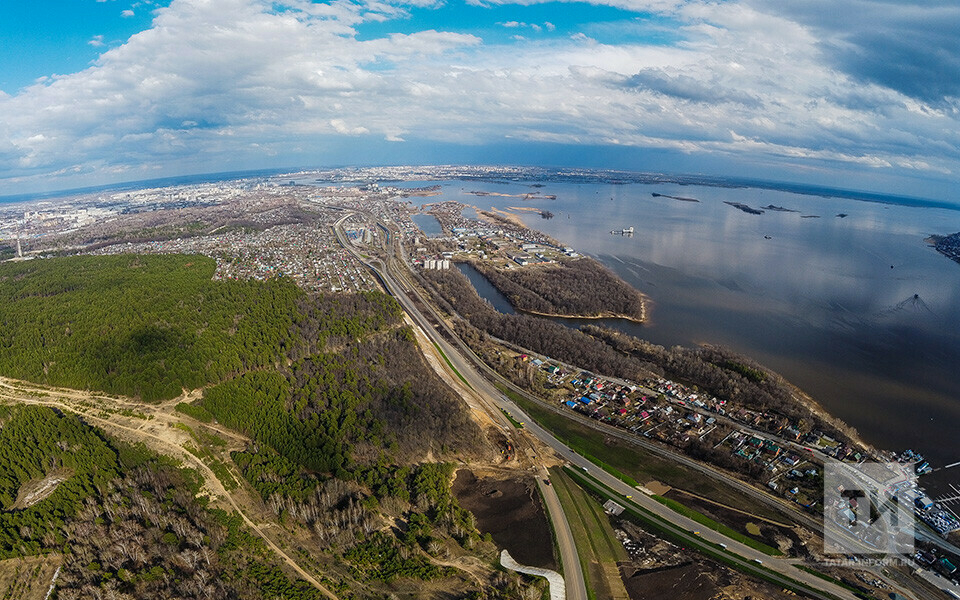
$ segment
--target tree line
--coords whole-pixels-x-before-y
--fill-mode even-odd
[[[309,297],[290,280],[250,281],[212,281],[216,261],[205,257],[180,255],[146,256],[119,255],[98,257],[80,256],[0,264],[0,374],[41,383],[136,396],[149,401],[175,397],[185,388],[197,388],[290,359],[296,360],[338,340],[356,338],[365,332],[399,322],[400,309],[396,302],[381,293]]]
[[[172,598],[225,600],[229,598],[318,600],[320,593],[304,582],[290,581],[260,539],[245,532],[238,516],[207,509],[198,497],[201,489],[199,475],[151,452],[141,445],[129,445],[110,438],[73,415],[62,415],[46,407],[0,407],[0,480],[3,508],[0,514],[0,556],[7,558],[58,551],[64,560],[56,584],[56,597],[62,600],[78,600],[82,598]],[[13,506],[19,492],[54,471],[66,477],[51,494],[28,506]]]
[[[642,295],[598,262],[590,258],[582,258],[576,260],[517,268],[500,268],[487,261],[476,261],[472,263],[497,289],[507,297],[515,308],[526,311],[554,315],[596,316],[613,314],[642,319],[644,315],[644,303]]]

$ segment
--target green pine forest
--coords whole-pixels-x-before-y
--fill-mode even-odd
[[[80,256],[0,264],[0,375],[46,384],[136,397],[151,402],[175,398],[185,390],[204,388],[200,401],[176,405],[183,417],[232,428],[252,439],[247,448],[223,457],[293,538],[299,560],[318,569],[325,584],[341,598],[382,598],[392,590],[418,590],[416,598],[514,598],[532,584],[491,568],[486,582],[437,562],[442,557],[476,553],[493,563],[497,549],[475,529],[473,516],[458,505],[450,490],[453,471],[451,460],[487,455],[492,449],[460,400],[428,368],[396,302],[382,293],[309,296],[289,281],[213,281],[215,262],[202,256],[123,256]],[[62,571],[53,597],[58,600],[90,597],[259,598],[314,599],[321,593],[286,572],[264,543],[245,528],[238,515],[208,506],[198,474],[143,448],[119,442],[75,417],[41,407],[0,406],[0,559],[52,553],[62,555]],[[49,496],[26,502],[24,494],[54,477],[57,483]]]
[[[55,596],[59,600],[87,598],[228,598],[317,600],[322,597],[316,589],[288,577],[259,538],[254,538],[240,528],[239,517],[205,507],[205,500],[196,498],[201,488],[197,474],[143,448],[113,440],[74,416],[59,414],[47,407],[0,407],[0,558],[56,553],[63,556]],[[66,478],[52,493],[27,507],[18,506],[18,488],[33,488],[51,472]]]

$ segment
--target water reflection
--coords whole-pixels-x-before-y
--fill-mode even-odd
[[[548,184],[537,193],[557,195],[557,200],[524,200],[522,205],[551,210],[557,217],[549,221],[522,215],[530,225],[597,258],[652,299],[651,321],[644,326],[613,321],[608,324],[662,345],[721,343],[767,364],[810,393],[829,410],[855,426],[867,440],[886,448],[916,447],[940,465],[960,460],[960,445],[955,434],[960,415],[960,266],[940,256],[923,242],[929,234],[960,231],[960,213],[941,209],[895,206],[762,190],[670,185]],[[455,182],[444,184],[443,195],[430,200],[456,200],[482,208],[520,206],[519,198],[469,195]],[[766,211],[759,216],[742,212],[723,201],[741,202],[752,207],[782,206],[798,212]],[[471,188],[518,194],[529,191],[529,186],[472,184]],[[652,196],[651,192],[699,199],[699,204]],[[610,229],[636,228],[633,238],[609,235]]]
[[[443,234],[443,229],[436,217],[431,214],[415,214],[410,217],[418,227],[429,237],[435,237]]]
[[[457,263],[457,268],[469,279],[480,296],[486,300],[498,311],[505,314],[514,314],[515,310],[507,298],[489,282],[490,281],[469,263]]]

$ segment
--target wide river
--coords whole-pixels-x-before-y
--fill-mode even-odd
[[[419,199],[423,202],[455,200],[483,209],[527,206],[551,211],[555,216],[547,221],[534,212],[517,212],[527,224],[601,261],[651,299],[650,321],[642,326],[614,320],[607,324],[662,345],[722,344],[753,358],[785,376],[878,447],[897,450],[912,448],[925,454],[935,468],[960,461],[960,266],[937,253],[925,240],[929,235],[960,232],[960,210],[912,207],[747,188],[728,188],[669,184],[542,184],[446,181],[439,196]],[[941,491],[946,480],[960,480],[960,466],[925,478],[925,485]],[[758,209],[772,204],[798,212],[766,210],[763,214],[748,214],[723,202],[739,202]],[[519,194],[556,195],[556,199],[520,199]],[[633,226],[632,238],[609,233]],[[696,203],[656,196],[652,193],[700,200]],[[477,196],[471,190],[518,196]]]

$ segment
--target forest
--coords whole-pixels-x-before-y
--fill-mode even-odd
[[[265,281],[211,281],[216,262],[206,257],[177,255],[149,256],[120,255],[99,257],[80,256],[0,264],[0,374],[46,384],[134,396],[150,401],[176,397],[185,388],[192,389],[312,353],[329,342],[357,337],[364,331],[398,322],[401,308],[390,298],[377,293],[309,298],[293,282],[280,279]]]
[[[478,426],[469,418],[465,406],[427,367],[408,329],[401,328],[383,332],[343,347],[337,352],[318,353],[305,358],[282,370],[248,373],[207,390],[199,405],[222,423],[246,434],[298,465],[312,471],[343,474],[356,466],[383,458],[404,462],[419,459],[431,451],[438,455],[474,456],[486,447]]]
[[[3,494],[0,510],[0,559],[50,553],[62,566],[56,587],[56,599],[109,598],[124,600],[139,598],[320,600],[320,592],[305,582],[290,578],[261,539],[249,533],[238,514],[208,507],[198,474],[141,446],[117,441],[72,415],[62,415],[46,407],[0,406],[0,478]],[[472,514],[460,507],[450,491],[453,463],[437,463],[403,466],[381,462],[333,477],[309,472],[269,448],[233,452],[233,459],[243,476],[285,527],[297,526],[310,535],[309,551],[335,560],[327,582],[344,598],[382,597],[377,590],[397,580],[445,580],[439,587],[460,590],[459,596],[506,600],[517,597],[524,588],[519,577],[490,572],[490,580],[479,585],[456,569],[438,565],[434,559],[448,556],[452,548],[491,555],[496,551],[477,532]],[[51,494],[23,503],[24,493],[55,477],[59,482]],[[387,524],[404,523],[400,529],[388,528]]]
[[[442,308],[451,314],[458,314],[466,320],[470,327],[458,326],[458,333],[467,341],[479,347],[482,342],[479,332],[596,373],[638,381],[651,374],[681,381],[750,409],[771,412],[832,434],[841,434],[832,424],[823,420],[794,398],[792,387],[780,377],[747,358],[717,346],[700,346],[695,348],[673,347],[669,349],[619,332],[593,325],[587,325],[575,330],[543,318],[519,314],[510,315],[500,313],[478,295],[467,278],[458,269],[423,271],[423,280],[434,292]]]
[[[644,319],[644,301],[642,295],[598,262],[589,257],[549,264],[528,266],[523,268],[500,268],[487,261],[475,261],[471,262],[518,310],[548,315],[593,317],[600,316],[622,316],[640,321]]]
[[[215,268],[214,260],[196,256],[126,256],[92,257],[80,256],[0,264],[0,374],[41,383],[83,389],[92,389],[155,400],[175,397],[185,388],[197,387],[278,361],[294,339],[300,292],[291,282],[210,281]]]
[[[608,344],[619,351],[656,367],[656,371],[670,378],[691,383],[715,396],[729,400],[752,410],[767,411],[786,417],[795,422],[805,422],[807,430],[815,428],[836,435],[842,434],[830,423],[825,421],[794,398],[794,390],[783,378],[748,358],[721,347],[709,345],[687,348],[676,346],[668,349],[613,330],[588,325],[582,328],[584,332]]]
[[[120,600],[147,598],[225,599],[229,598],[315,600],[321,597],[315,589],[287,577],[260,540],[242,531],[238,517],[206,508],[197,497],[200,483],[195,473],[181,468],[140,446],[132,446],[110,438],[71,415],[61,415],[45,407],[4,407],[0,407],[0,483],[3,495],[0,516],[0,553],[5,558],[45,553],[61,553],[62,566],[56,589],[56,599],[113,598]],[[14,503],[19,491],[52,475],[65,478],[50,495],[29,503]]]
[[[433,565],[427,557],[437,555],[450,543],[470,548],[480,540],[472,514],[460,507],[449,490],[454,465],[448,463],[428,463],[409,467],[383,464],[357,470],[346,479],[325,477],[305,471],[270,450],[234,453],[234,461],[240,467],[244,477],[260,494],[267,506],[284,522],[292,521],[304,526],[312,533],[320,548],[337,550],[350,567],[352,576],[359,580],[377,579],[388,582],[403,577],[426,580],[453,575],[450,571]],[[382,531],[388,519],[400,519],[406,523],[405,531],[392,536]]]

